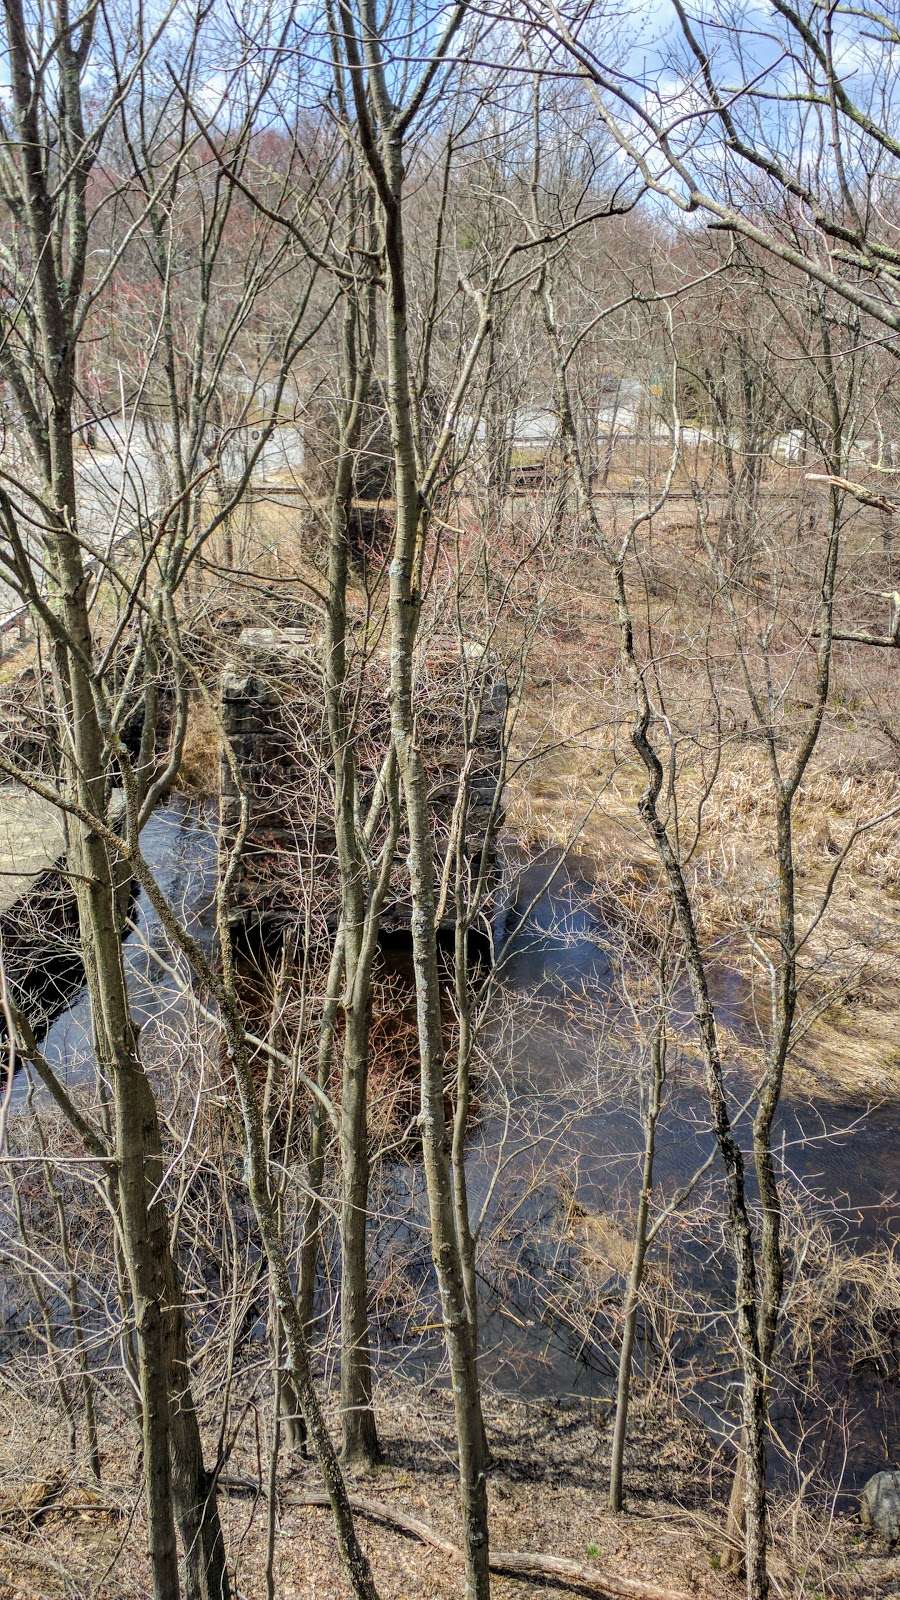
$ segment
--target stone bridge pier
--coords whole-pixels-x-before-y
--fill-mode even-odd
[[[314,627],[277,629],[247,628],[238,638],[222,682],[222,719],[233,761],[222,758],[223,825],[233,837],[245,797],[250,817],[235,894],[235,919],[246,929],[271,934],[292,929],[314,942],[334,936],[341,912],[335,832],[332,757],[325,713],[323,634]],[[428,780],[440,899],[438,931],[446,936],[454,927],[453,889],[457,842],[461,826],[464,893],[470,906],[482,875],[482,927],[500,878],[497,839],[503,819],[501,782],[508,703],[507,681],[496,656],[478,646],[433,636],[420,651],[416,687],[416,729]],[[358,640],[351,654],[347,699],[352,715],[360,816],[368,815],[390,745],[388,650],[382,646],[366,650]],[[408,837],[402,819],[381,919],[383,935],[409,933]],[[387,833],[387,809],[377,804],[369,861],[374,861]]]

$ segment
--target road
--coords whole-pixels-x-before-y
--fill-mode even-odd
[[[167,497],[164,474],[160,469],[160,452],[139,423],[129,431],[107,422],[102,440],[95,449],[79,448],[76,462],[79,525],[86,539],[95,549],[107,551],[149,521]],[[265,445],[252,475],[255,488],[280,480],[303,467],[303,439],[301,430],[292,424],[277,427]],[[257,432],[249,428],[225,448],[222,459],[225,481],[235,481],[243,471],[245,454],[256,442]],[[0,578],[0,634],[13,626],[23,607],[14,589]],[[11,476],[17,475],[14,462],[7,466]]]

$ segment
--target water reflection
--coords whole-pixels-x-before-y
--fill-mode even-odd
[[[605,1314],[604,1293],[619,1306],[628,1260],[628,1238],[608,1229],[602,1241],[600,1279],[583,1302],[585,1233],[594,1217],[629,1217],[637,1201],[641,1144],[637,1065],[627,1043],[634,1034],[615,979],[615,939],[597,909],[593,886],[578,866],[560,869],[546,891],[547,862],[528,866],[516,879],[497,939],[512,929],[482,1041],[483,1101],[487,1109],[469,1135],[467,1176],[472,1215],[481,1225],[480,1320],[483,1375],[496,1385],[536,1396],[563,1394],[595,1401],[612,1397],[617,1353],[615,1318]],[[785,1099],[774,1136],[787,1194],[851,1251],[897,1236],[896,1135],[892,1108],[862,1113],[858,1107],[797,1102]],[[703,1232],[679,1235],[670,1261],[669,1324],[661,1330],[645,1321],[641,1359],[646,1369],[669,1358],[677,1365],[695,1413],[721,1434],[732,1433],[737,1394],[727,1323],[732,1303],[730,1253],[722,1232],[720,1182],[715,1165],[703,1188],[708,1208]],[[896,1383],[866,1363],[849,1373],[836,1347],[835,1360],[820,1370],[819,1438],[825,1472],[839,1476],[849,1447],[845,1488],[856,1486],[887,1460],[885,1443],[897,1423]],[[660,1203],[686,1185],[714,1148],[701,1072],[685,1047],[671,1073],[657,1139],[656,1190]],[[424,1186],[419,1166],[409,1164],[382,1175],[388,1222],[375,1230],[375,1250],[384,1263],[407,1255],[407,1269],[419,1286],[431,1283]],[[431,1327],[416,1341],[406,1325],[382,1331],[383,1355],[424,1374],[442,1361],[441,1335]],[[814,1418],[807,1398],[788,1391],[776,1401],[775,1421],[790,1444]],[[740,1112],[753,1087],[740,1059],[727,1072],[735,1128],[746,1151],[750,1144],[750,1111]],[[719,974],[716,997],[722,1016],[738,1033],[745,1024],[742,987],[728,974]],[[691,1010],[687,991],[676,997],[687,1047]]]
[[[141,833],[141,848],[161,890],[190,933],[208,949],[212,942],[212,911],[216,874],[216,839],[211,813],[178,795],[157,809]],[[177,982],[153,961],[147,946],[169,957],[168,946],[157,915],[143,890],[138,893],[130,913],[136,929],[123,940],[123,956],[134,1018],[141,1027],[166,1016],[182,1004],[182,994]],[[43,1053],[60,1078],[69,1085],[89,1080],[95,1072],[87,991],[82,987],[50,1024],[42,1042]],[[20,1099],[27,1089],[23,1078],[15,1087],[14,1095]]]
[[[479,1043],[479,1109],[468,1140],[467,1173],[471,1210],[485,1246],[480,1265],[481,1366],[486,1379],[520,1393],[605,1399],[611,1395],[616,1356],[614,1323],[603,1313],[603,1281],[589,1304],[572,1304],[583,1286],[583,1228],[566,1226],[567,1218],[607,1214],[626,1218],[635,1203],[641,1138],[633,1028],[616,981],[615,948],[585,867],[560,865],[546,888],[551,863],[512,861],[508,897],[494,933],[503,955]],[[858,1107],[787,1100],[780,1110],[775,1139],[795,1204],[808,1207],[849,1250],[896,1236],[896,1139],[893,1107],[861,1114]],[[674,1361],[700,1415],[721,1430],[734,1388],[726,1357],[730,1259],[716,1216],[718,1179],[713,1168],[705,1236],[679,1237],[671,1262],[669,1349],[662,1351],[659,1330],[645,1324],[641,1357],[646,1367],[665,1358]],[[143,848],[165,895],[196,937],[210,944],[216,851],[213,819],[177,798],[157,812],[142,834]],[[864,1364],[849,1373],[837,1360],[823,1373],[822,1420],[829,1404],[843,1408],[849,1432],[825,1447],[826,1469],[837,1473],[849,1440],[848,1488],[884,1464],[897,1418],[896,1387],[890,1376]],[[383,1271],[395,1264],[429,1303],[434,1292],[423,1173],[416,1159],[393,1159],[375,1168],[372,1249]],[[678,997],[686,1047],[675,1053],[658,1137],[657,1194],[671,1196],[693,1175],[713,1146],[701,1076],[688,1051],[690,1003],[686,992]],[[184,1004],[178,983],[153,963],[145,945],[168,952],[157,917],[142,893],[134,906],[138,930],[125,941],[124,954],[136,1019],[146,1027],[167,1023]],[[429,1378],[442,1370],[443,1344],[432,1318],[386,1317],[375,1322],[376,1357]],[[47,1057],[69,1084],[93,1072],[87,999],[83,992],[51,1025],[43,1045]],[[731,1028],[746,1026],[741,986],[726,972],[717,979],[717,999]],[[737,1115],[750,1090],[745,1068],[736,1060],[727,1083],[741,1142],[749,1146],[748,1115]],[[622,1299],[621,1241],[612,1236],[607,1288],[611,1307]],[[779,1427],[792,1438],[802,1429],[789,1391],[776,1402]],[[384,959],[395,976],[411,980],[408,952],[394,944]],[[694,1313],[698,1297],[705,1297],[709,1320],[699,1324]]]

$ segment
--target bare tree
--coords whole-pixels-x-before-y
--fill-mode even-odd
[[[586,10],[574,18],[554,8],[550,20],[535,20],[589,82],[602,123],[650,188],[683,214],[703,213],[714,227],[736,234],[807,276],[889,330],[900,327],[896,302],[898,270],[897,225],[892,202],[883,205],[900,152],[891,128],[896,79],[896,26],[888,15],[838,4],[822,20],[817,9],[778,1],[761,32],[746,27],[742,19],[709,11],[692,18],[680,0],[672,0],[673,33],[663,41],[660,67],[643,95],[635,90],[626,73],[607,67],[597,50]],[[722,69],[721,41],[736,72]],[[863,57],[864,71],[856,72],[857,52]],[[715,141],[703,137],[714,127]]]

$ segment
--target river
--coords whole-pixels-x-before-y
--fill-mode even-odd
[[[510,887],[495,932],[500,942],[512,927],[485,1022],[479,1060],[478,1110],[468,1140],[467,1173],[473,1218],[483,1217],[480,1274],[481,1367],[486,1380],[523,1394],[581,1396],[589,1403],[608,1401],[614,1387],[615,1323],[603,1301],[621,1298],[622,1235],[617,1228],[594,1252],[594,1276],[584,1274],[584,1246],[591,1243],[592,1217],[614,1215],[626,1222],[637,1193],[640,1140],[636,1071],[604,922],[586,868],[561,866],[547,888],[548,861],[523,863],[510,856]],[[780,1110],[775,1139],[790,1200],[852,1252],[897,1238],[896,1108],[794,1100],[787,1095]],[[707,1221],[687,1236],[675,1231],[656,1325],[646,1324],[639,1357],[648,1375],[667,1366],[683,1376],[694,1412],[721,1434],[733,1426],[735,1387],[724,1332],[730,1294],[728,1253],[716,1224],[716,1178],[706,1187]],[[820,1468],[848,1492],[891,1460],[899,1432],[895,1375],[865,1361],[849,1372],[838,1357],[817,1368],[815,1400],[786,1388],[776,1396],[776,1420],[789,1441],[817,1418]],[[177,798],[159,810],[144,830],[142,848],[166,895],[198,938],[211,945],[211,909],[215,870],[215,835],[208,813]],[[382,1269],[398,1265],[429,1294],[431,1273],[422,1169],[410,1156],[380,1163],[373,1183],[379,1219],[372,1229],[372,1252]],[[683,997],[685,1045],[670,1076],[658,1141],[656,1176],[659,1196],[671,1194],[690,1178],[712,1147],[702,1082],[687,1046],[691,1007]],[[152,961],[146,946],[168,953],[158,918],[140,893],[124,953],[136,1019],[149,1031],[171,1027],[184,1003],[180,986]],[[372,1321],[377,1361],[425,1376],[440,1374],[443,1356],[440,1332],[389,1313]],[[83,1081],[93,1072],[87,999],[82,990],[62,1009],[46,1032],[44,1053],[67,1083]],[[721,976],[718,998],[733,1025],[741,1021],[741,987]],[[738,1068],[728,1086],[735,1109],[746,1099],[749,1084]],[[409,975],[409,955],[394,947],[389,961],[394,974]],[[748,1120],[737,1117],[742,1143],[748,1145]]]

